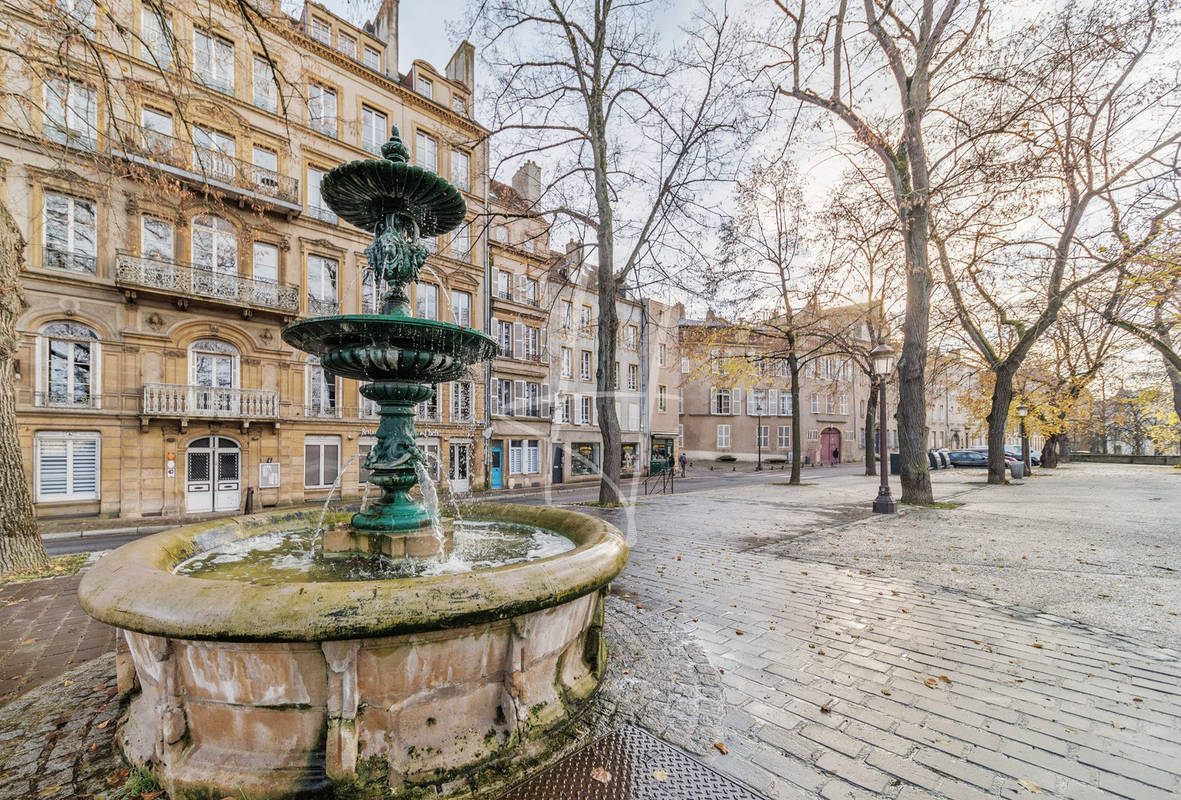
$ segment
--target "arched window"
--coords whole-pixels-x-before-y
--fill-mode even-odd
[[[45,405],[84,407],[97,407],[98,400],[100,347],[98,334],[91,328],[83,324],[69,321],[57,321],[41,327],[39,340],[40,362],[43,366],[38,399]]]
[[[191,262],[195,268],[220,274],[238,274],[238,246],[236,232],[232,224],[223,218],[211,215],[201,215],[192,220]]]
[[[194,342],[189,349],[190,383],[195,387],[194,404],[196,409],[204,411],[215,410],[230,413],[237,405],[236,391],[239,385],[239,352],[233,345],[219,340],[207,339]]]

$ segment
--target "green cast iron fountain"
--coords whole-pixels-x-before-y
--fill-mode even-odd
[[[432,384],[462,377],[471,364],[491,359],[497,350],[494,340],[476,330],[411,316],[407,285],[416,281],[429,251],[417,241],[421,236],[438,236],[461,225],[467,205],[455,187],[436,174],[408,162],[408,152],[394,126],[390,140],[382,146],[382,159],[355,160],[332,169],[321,182],[321,197],[343,219],[375,234],[366,252],[369,268],[388,286],[378,314],[336,315],[299,321],[286,327],[281,335],[288,344],[319,357],[326,372],[364,382],[360,393],[380,406],[377,442],[364,461],[370,482],[382,490],[379,500],[352,517],[351,532],[325,537],[325,550],[377,553],[393,556],[423,555],[424,531],[430,527],[431,511],[409,494],[417,482],[416,465],[422,458],[414,443],[414,406],[432,397]]]

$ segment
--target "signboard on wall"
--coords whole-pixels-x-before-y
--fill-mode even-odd
[[[280,464],[271,462],[271,463],[264,462],[259,464],[259,487],[265,489],[278,488],[280,484]]]

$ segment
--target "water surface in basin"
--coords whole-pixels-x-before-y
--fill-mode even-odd
[[[407,558],[392,560],[374,557],[325,558],[320,550],[321,535],[314,529],[265,533],[233,541],[191,557],[176,566],[173,573],[204,578],[265,583],[356,581],[416,577],[461,573],[535,560],[569,551],[575,547],[574,542],[558,533],[535,526],[495,521],[457,520],[451,523],[454,545],[450,553],[437,558]]]

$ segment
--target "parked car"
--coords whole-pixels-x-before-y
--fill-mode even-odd
[[[968,448],[969,451],[983,454],[987,460],[988,450],[988,446],[978,446],[976,447]],[[1006,451],[1004,456],[1006,462],[1017,462],[1021,460],[1020,455],[1014,456]]]
[[[988,465],[987,454],[972,450],[952,450],[948,455],[951,465],[956,468],[987,468]]]
[[[1006,454],[1012,456],[1018,461],[1022,460],[1022,448],[1018,445],[1007,445],[1005,449]],[[1032,466],[1040,466],[1041,462],[1041,450],[1030,449],[1030,462]]]

